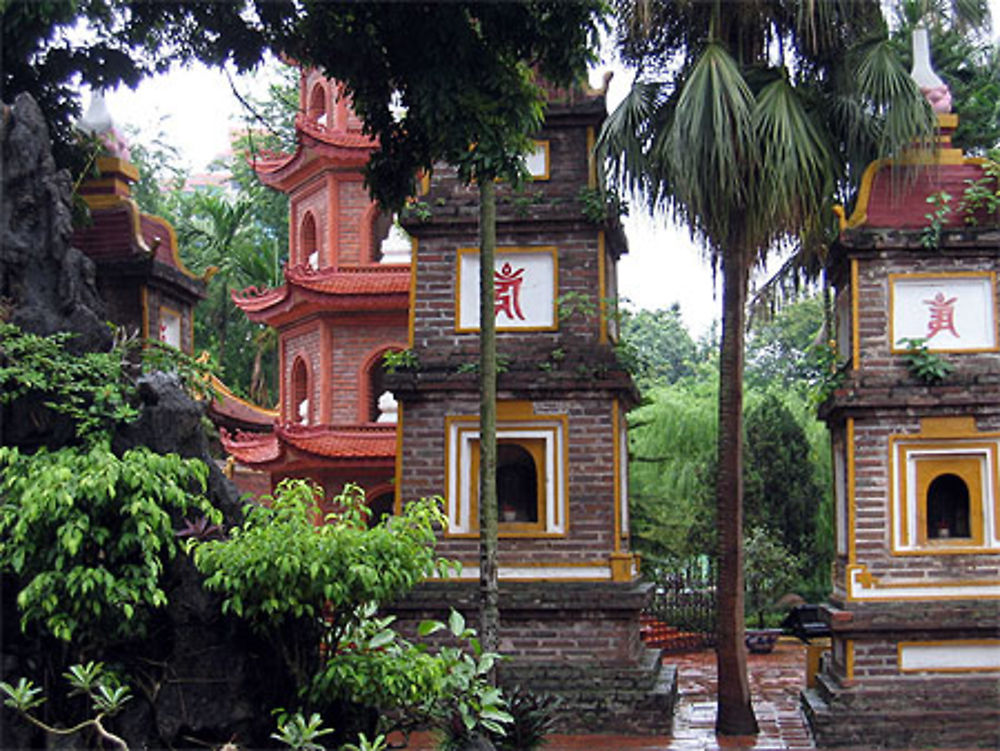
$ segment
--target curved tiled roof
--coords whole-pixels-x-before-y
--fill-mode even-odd
[[[355,132],[338,129],[330,129],[308,118],[305,114],[300,112],[296,115],[295,124],[297,131],[310,137],[321,143],[340,148],[367,148],[372,149],[377,147],[378,142],[367,135],[360,132]]]
[[[349,428],[332,428],[324,426],[304,426],[289,424],[277,428],[279,437],[297,449],[328,458],[352,459],[371,458],[394,458],[396,451],[396,425],[371,427],[363,426],[353,426]]]
[[[242,463],[252,466],[262,464],[276,460],[281,456],[282,450],[277,436],[273,433],[260,434],[237,431],[233,434],[220,428],[220,441],[224,449]]]
[[[329,294],[379,294],[409,292],[410,274],[409,266],[372,265],[360,267],[313,270],[310,266],[301,265],[288,269],[285,276],[288,282],[304,288]]]
[[[277,425],[273,434],[258,434],[239,431],[231,434],[224,430],[220,431],[220,439],[225,450],[240,462],[250,466],[259,466],[279,460],[288,448],[317,457],[344,460],[390,460],[396,457],[396,426],[391,424],[383,425],[360,425],[344,427],[320,426],[305,426],[294,424]]]
[[[262,429],[271,429],[278,417],[278,411],[274,409],[269,409],[253,403],[238,396],[222,381],[215,374],[210,374],[207,379],[212,398],[208,401],[208,408],[211,414],[216,418],[236,424],[241,424]]]
[[[235,304],[248,313],[263,311],[285,301],[296,287],[312,292],[333,296],[409,294],[410,270],[409,265],[370,265],[358,267],[315,269],[305,265],[299,265],[285,270],[286,284],[274,289],[262,289],[252,286],[239,292],[233,291],[231,296]]]

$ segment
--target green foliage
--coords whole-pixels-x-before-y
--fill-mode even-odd
[[[634,545],[654,567],[661,564],[671,569],[700,556],[714,556],[713,480],[716,464],[716,377],[684,380],[670,386],[651,390],[647,403],[629,414],[631,532]],[[831,491],[832,475],[828,436],[825,426],[816,420],[811,400],[776,383],[772,392],[747,391],[744,466],[746,524],[768,525],[778,540],[786,540],[815,563],[795,585],[800,592],[818,600],[829,590],[828,562],[832,560]]]
[[[981,212],[995,219],[1000,219],[1000,147],[990,150],[983,165],[984,176],[976,181],[966,180],[967,187],[964,191],[960,204],[967,224],[974,225],[978,222],[976,215]]]
[[[367,528],[363,490],[349,484],[333,503],[337,510],[323,517],[317,498],[320,491],[311,484],[296,480],[283,480],[272,496],[247,506],[244,522],[230,530],[229,539],[205,542],[194,546],[194,564],[207,576],[205,587],[224,593],[223,608],[262,626],[276,625],[289,618],[315,618],[332,611],[331,625],[336,633],[356,621],[355,607],[365,602],[386,602],[396,599],[422,579],[443,567],[433,554],[434,527],[443,521],[437,500],[430,499],[408,504],[405,514]]]
[[[42,394],[45,398],[45,406],[70,418],[80,439],[87,441],[109,433],[116,425],[133,420],[139,413],[128,401],[127,348],[117,348],[110,352],[90,352],[74,355],[67,350],[74,335],[65,333],[42,336],[24,332],[11,323],[0,322],[0,402],[9,402],[29,394]]]
[[[811,446],[804,429],[786,404],[787,396],[769,392],[748,406],[745,419],[744,468],[745,528],[768,528],[793,555],[808,555],[819,567],[827,568],[814,554],[815,520],[818,508],[824,497],[823,489],[817,484],[815,468],[810,456]]]
[[[429,203],[410,197],[406,202],[402,211],[402,215],[407,218],[414,218],[421,222],[428,222],[433,216]]]
[[[118,330],[113,349],[107,352],[87,352],[76,354],[72,352],[73,334],[65,332],[44,336],[24,332],[12,324],[0,321],[0,403],[11,402],[27,395],[41,395],[46,407],[71,419],[77,436],[83,443],[92,443],[109,436],[116,426],[132,421],[139,415],[135,405],[135,379],[139,372],[132,362],[140,357],[147,370],[157,369],[176,373],[191,394],[207,394],[206,377],[211,368],[176,349],[154,340],[142,341],[135,337],[123,337]]]
[[[945,191],[938,191],[926,197],[926,201],[932,209],[924,216],[928,223],[921,232],[921,245],[930,250],[937,249],[940,244],[941,236],[944,225],[952,211],[950,204],[952,196]]]
[[[599,224],[628,215],[628,208],[614,189],[582,187],[578,192],[577,199],[581,206],[581,212],[588,221]]]
[[[584,292],[571,291],[558,296],[556,301],[558,318],[560,323],[564,323],[575,316],[579,316],[586,321],[596,318],[599,312],[599,302],[595,296]]]
[[[86,664],[73,664],[64,675],[72,688],[69,696],[85,695],[91,698],[93,712],[111,716],[119,712],[130,698],[130,690],[128,686],[120,684],[115,676],[103,672],[103,663],[95,663],[91,661]]]
[[[174,213],[174,194],[182,188],[188,174],[179,166],[181,155],[179,149],[167,140],[166,134],[162,131],[163,117],[160,130],[154,134],[145,133],[132,128],[126,128],[126,133],[129,143],[130,160],[139,172],[139,177],[132,187],[132,196],[142,211],[156,216],[169,217]]]
[[[421,580],[436,573],[445,573],[452,565],[434,556],[435,528],[444,522],[437,498],[409,503],[401,516],[388,517],[369,528],[363,490],[350,484],[332,502],[333,512],[324,516],[319,503],[320,489],[302,480],[285,480],[276,488],[274,496],[262,498],[263,505],[247,505],[244,522],[230,530],[228,539],[188,543],[198,569],[206,576],[205,587],[223,594],[222,610],[243,618],[274,642],[302,695],[319,706],[336,698],[349,698],[360,683],[348,681],[349,671],[368,670],[365,680],[375,680],[359,698],[373,701],[382,692],[386,701],[396,700],[389,673],[375,673],[392,670],[381,649],[389,647],[385,629],[372,619],[374,608],[400,598]],[[342,658],[343,646],[353,640],[370,648]]]
[[[648,396],[649,402],[629,414],[629,428],[631,531],[634,545],[651,560],[686,559],[712,550],[714,522],[711,508],[717,417],[715,384],[707,380],[693,383],[679,383],[653,390]]]
[[[928,349],[925,338],[902,338],[897,343],[907,349],[903,356],[912,376],[923,383],[929,385],[933,385],[946,379],[955,367],[940,355],[932,352]]]
[[[780,598],[791,591],[797,582],[802,564],[800,558],[786,549],[777,538],[766,529],[761,527],[751,527],[746,535],[745,544],[745,583],[747,611],[757,615],[759,628],[765,628],[765,614],[774,610]]]
[[[373,740],[369,740],[366,734],[361,733],[358,737],[358,744],[350,743],[343,745],[340,751],[385,751],[390,748],[385,734],[378,734]]]
[[[250,183],[232,198],[209,189],[188,193],[177,191],[172,198],[172,218],[185,262],[197,273],[215,270],[208,283],[207,296],[195,310],[195,350],[209,350],[227,386],[259,402],[268,403],[276,388],[276,337],[266,326],[250,322],[231,300],[231,291],[249,287],[274,288],[282,282],[281,260],[286,251],[282,233],[287,234],[287,227],[275,223],[275,211],[265,212],[273,192],[256,183]],[[262,217],[270,216],[269,224]]]
[[[0,688],[7,696],[3,704],[20,712],[25,712],[44,703],[45,698],[42,694],[43,688],[34,685],[32,681],[21,676],[15,686],[5,682],[0,682]]]
[[[75,734],[91,726],[104,739],[127,751],[127,745],[121,738],[107,731],[102,724],[102,719],[118,714],[131,697],[129,686],[121,684],[117,677],[104,671],[103,663],[95,663],[91,661],[86,664],[73,664],[63,675],[72,688],[67,696],[83,695],[91,699],[91,710],[94,716],[68,728],[55,727],[35,717],[30,711],[45,701],[41,688],[36,686],[28,679],[21,677],[15,685],[0,681],[0,689],[7,697],[3,703],[18,712],[23,719],[51,734],[66,736]]]
[[[307,721],[301,712],[289,714],[280,709],[277,720],[277,732],[272,734],[272,738],[288,746],[295,751],[324,751],[324,746],[316,741],[320,737],[333,733],[332,729],[322,727],[323,721],[321,716],[317,713],[312,713]]]
[[[683,322],[679,304],[675,303],[668,308],[656,310],[623,311],[620,340],[627,348],[634,366],[633,374],[640,389],[645,391],[655,386],[666,386],[686,377],[694,375],[699,358],[699,348],[688,332]]]
[[[383,367],[386,373],[407,372],[414,372],[420,369],[419,359],[415,351],[411,349],[404,350],[389,350],[384,353],[383,358]]]
[[[771,317],[754,317],[747,337],[746,354],[745,385],[761,390],[770,387],[796,389],[802,393],[822,375],[827,349],[822,343],[822,332],[824,325],[823,298],[819,295],[813,295],[790,304],[785,305]]]
[[[218,514],[203,497],[192,495],[192,490],[204,490],[208,470],[202,462],[136,448],[116,457],[104,441],[85,447],[23,454],[16,448],[0,446],[0,571],[16,575],[21,585],[17,598],[23,628],[36,623],[57,638],[80,646],[134,637],[143,634],[148,609],[165,606],[167,596],[159,584],[164,561],[177,551],[171,515],[197,509],[217,520]]]
[[[553,728],[560,701],[557,697],[546,694],[537,694],[528,689],[517,686],[510,692],[507,701],[511,721],[503,737],[493,737],[492,740],[497,751],[532,751],[543,746],[547,735]]]
[[[825,346],[820,345],[814,348],[817,374],[810,384],[810,401],[816,405],[822,404],[832,395],[834,391],[842,386],[846,376],[845,367],[846,363],[838,354],[836,340],[830,339]]]
[[[503,737],[512,719],[500,689],[492,684],[491,677],[498,655],[482,651],[473,629],[467,627],[463,615],[452,610],[447,624],[427,620],[419,625],[419,633],[424,636],[447,629],[455,640],[467,642],[472,649],[466,650],[459,647],[445,646],[439,650],[438,657],[446,671],[447,679],[430,710],[430,715],[442,734],[441,749],[457,751],[465,747],[471,739],[478,735]]]

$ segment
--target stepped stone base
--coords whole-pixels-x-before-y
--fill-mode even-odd
[[[814,684],[800,695],[802,706],[819,747],[908,748],[1000,748],[1000,674],[985,655],[979,666],[957,662],[952,666],[903,669],[904,651],[922,645],[940,648],[952,643],[958,647],[981,644],[986,650],[1000,638],[997,603],[931,601],[922,603],[853,603],[848,607],[826,606],[822,614],[832,633],[832,650]]]
[[[646,648],[639,636],[639,614],[649,597],[650,585],[643,583],[516,582],[500,584],[500,651],[507,659],[499,667],[500,683],[510,688],[520,685],[536,693],[558,696],[561,700],[555,731],[573,733],[663,734],[670,730],[677,691],[676,669],[662,664],[661,651]],[[470,624],[478,624],[478,584],[469,582],[427,582],[392,608],[400,632],[413,635],[421,619],[445,620],[451,607],[462,612]]]
[[[895,680],[873,685],[842,687],[825,675],[820,674],[815,688],[805,690],[801,695],[801,703],[818,747],[909,748],[1000,748],[1000,684],[996,677],[955,680],[922,677],[907,681]]]
[[[537,693],[556,695],[561,699],[553,732],[576,734],[598,733],[633,734],[666,734],[670,732],[677,695],[677,672],[674,666],[663,665],[658,651],[651,649],[642,664],[631,667],[593,666],[552,663],[528,663],[515,661],[500,666],[500,682],[506,687],[525,686]]]

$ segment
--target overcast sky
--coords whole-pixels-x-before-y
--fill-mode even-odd
[[[223,72],[197,67],[175,69],[170,74],[145,81],[135,92],[123,87],[107,96],[108,106],[117,125],[130,124],[139,128],[144,137],[151,138],[163,131],[167,141],[181,150],[183,166],[194,171],[204,170],[209,162],[227,150],[230,130],[242,123],[242,110]],[[709,266],[700,249],[691,242],[685,229],[673,227],[663,217],[651,218],[637,205],[624,220],[630,247],[629,254],[621,260],[619,271],[619,294],[638,307],[658,309],[679,301],[684,321],[694,336],[702,335],[719,315],[721,300],[714,286]],[[610,107],[618,102],[631,82],[631,76],[615,66],[613,60],[604,60],[591,77],[593,85],[600,86],[604,70],[617,69],[609,88],[608,102]],[[236,80],[242,94],[252,91],[264,92],[265,77],[258,76]],[[1000,0],[990,0],[995,21],[994,38],[1000,34]]]

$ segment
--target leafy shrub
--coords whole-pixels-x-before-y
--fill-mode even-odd
[[[774,611],[780,598],[789,592],[796,584],[802,564],[800,559],[788,551],[781,542],[779,537],[763,527],[752,527],[747,534],[745,541],[745,576],[746,608],[749,613],[756,614],[759,628],[765,628],[765,614]]]
[[[191,494],[192,489],[204,490],[208,470],[202,462],[137,448],[116,456],[104,440],[89,446],[25,454],[13,447],[0,448],[0,571],[16,575],[23,584],[17,596],[23,628],[35,622],[57,638],[80,646],[142,635],[145,609],[165,606],[167,599],[159,581],[165,559],[173,556],[177,548],[170,512],[181,514],[193,507],[217,520],[218,514],[203,497]]]
[[[906,348],[904,359],[912,376],[923,383],[929,385],[933,385],[946,379],[955,368],[940,355],[932,352],[928,349],[925,338],[904,338],[899,340],[900,344]]]
[[[538,694],[519,686],[510,691],[507,701],[511,721],[504,735],[491,738],[498,751],[532,751],[544,745],[546,736],[553,728],[559,701],[557,697],[546,694]]]
[[[104,671],[103,663],[89,662],[85,665],[79,664],[72,665],[64,675],[72,689],[68,696],[84,695],[90,698],[93,716],[67,728],[56,727],[40,720],[31,712],[45,701],[41,688],[34,685],[32,681],[22,677],[14,685],[0,681],[0,690],[6,697],[4,704],[14,710],[25,720],[51,734],[65,736],[73,735],[91,727],[103,739],[126,751],[128,747],[123,739],[108,731],[103,725],[103,720],[120,712],[124,705],[131,697],[129,687],[120,683],[116,676]]]
[[[389,628],[392,618],[375,618],[378,608],[399,598],[424,579],[436,573],[446,574],[451,565],[435,557],[435,528],[444,522],[438,498],[408,503],[404,513],[369,527],[363,490],[350,484],[333,502],[334,511],[324,516],[320,507],[321,489],[307,481],[288,479],[279,484],[274,494],[246,507],[244,523],[229,530],[228,539],[207,541],[188,540],[196,567],[206,576],[205,587],[223,594],[222,610],[243,618],[275,644],[302,698],[314,707],[325,707],[338,700],[378,708],[417,706],[437,691],[445,671],[432,657],[401,639]]]

